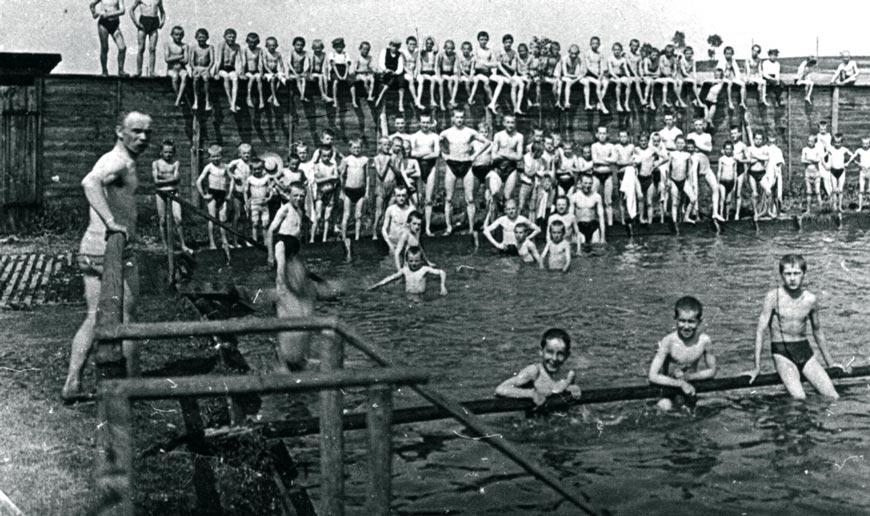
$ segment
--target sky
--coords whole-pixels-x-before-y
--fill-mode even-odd
[[[707,4],[716,8],[700,10],[696,0],[607,0],[596,2],[573,0],[299,0],[164,0],[168,20],[160,35],[161,43],[167,40],[169,27],[180,24],[186,31],[186,41],[193,42],[193,34],[198,27],[207,27],[215,44],[226,27],[233,27],[242,35],[255,30],[263,41],[267,35],[277,36],[281,48],[288,49],[293,36],[328,41],[342,35],[353,56],[360,41],[369,40],[377,52],[392,36],[433,35],[440,45],[446,37],[456,41],[473,40],[478,30],[487,30],[496,43],[504,33],[512,33],[517,43],[530,40],[532,36],[546,36],[566,44],[577,43],[584,47],[592,35],[600,35],[604,49],[617,40],[626,43],[633,37],[661,47],[679,30],[686,34],[688,43],[706,55],[706,37],[715,32],[736,49],[738,57],[746,55],[753,41],[765,48],[777,47],[784,57],[814,54],[818,35],[820,55],[834,55],[847,48],[855,55],[870,54],[865,23],[870,7],[859,7],[864,2],[840,0],[816,1],[732,0]],[[54,73],[99,73],[96,23],[90,16],[87,0],[0,0],[0,51],[41,52],[61,53],[63,59]],[[121,25],[128,47],[128,72],[135,61],[136,38],[133,23],[126,14]],[[159,58],[158,73],[166,68]],[[110,63],[114,63],[114,49],[110,50]],[[133,0],[123,0],[128,7]]]

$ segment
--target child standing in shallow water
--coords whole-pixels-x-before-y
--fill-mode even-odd
[[[698,331],[702,318],[703,305],[694,297],[687,296],[679,299],[675,306],[674,313],[677,329],[664,337],[658,344],[658,349],[649,369],[648,379],[651,384],[680,388],[686,404],[690,406],[694,404],[695,389],[689,381],[701,380],[713,378],[717,372],[716,359],[708,350],[712,344],[709,336]],[[671,410],[675,400],[671,397],[658,400],[657,407],[665,412]]]
[[[406,294],[422,295],[426,290],[426,276],[430,274],[440,276],[440,294],[443,296],[447,294],[446,283],[446,273],[442,270],[424,264],[425,260],[421,247],[408,247],[405,258],[405,263],[399,271],[385,278],[376,284],[371,286],[368,290],[373,290],[397,280],[401,278],[405,278],[405,290]]]
[[[562,367],[570,355],[571,338],[565,330],[558,328],[551,328],[543,334],[540,344],[540,350],[541,361],[523,368],[519,373],[501,383],[496,389],[495,394],[502,397],[515,398],[528,398],[533,400],[536,405],[542,405],[550,395],[563,393],[567,391],[575,397],[579,397],[581,392],[578,386],[574,383],[576,375],[573,370],[564,371]]]

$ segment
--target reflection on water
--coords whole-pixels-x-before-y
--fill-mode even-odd
[[[339,315],[365,338],[381,346],[397,364],[424,367],[433,372],[432,385],[457,400],[489,397],[498,382],[536,359],[539,336],[549,326],[564,326],[575,340],[569,366],[577,369],[583,387],[642,384],[657,341],[672,328],[673,302],[682,295],[696,295],[704,304],[704,329],[711,335],[722,376],[733,375],[751,367],[755,325],[765,292],[777,283],[777,257],[787,252],[803,252],[809,263],[807,286],[820,297],[823,323],[835,360],[856,356],[855,366],[866,364],[869,356],[865,335],[869,313],[864,276],[870,265],[870,237],[833,233],[786,233],[760,240],[726,232],[718,239],[654,237],[615,244],[575,260],[568,275],[521,267],[515,261],[483,252],[433,255],[432,259],[447,271],[449,295],[414,303],[403,297],[401,284],[370,293],[363,290],[390,272],[389,260],[348,265],[322,262],[314,267],[345,282],[349,291],[340,302],[318,307],[322,313]],[[488,424],[610,514],[857,514],[870,512],[867,484],[870,477],[870,384],[856,382],[835,405],[811,395],[805,403],[792,402],[780,389],[770,388],[704,395],[694,413],[659,414],[646,402],[602,405],[542,420],[525,420],[522,415],[489,417]],[[479,441],[463,438],[463,428],[449,421],[399,426],[394,465],[395,508],[402,515],[455,514],[576,514],[571,506]],[[361,502],[348,512],[362,514],[365,480],[364,434],[349,434],[350,498]],[[316,468],[316,441],[304,441],[297,453]],[[396,396],[398,405],[416,405],[422,401],[405,389]],[[602,428],[595,420],[624,416],[621,424]],[[366,367],[363,359],[351,353],[353,367]],[[765,348],[764,369],[773,370]]]

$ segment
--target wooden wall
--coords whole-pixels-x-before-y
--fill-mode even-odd
[[[226,159],[232,159],[240,142],[252,143],[256,153],[273,150],[285,157],[290,140],[315,144],[319,128],[331,127],[336,130],[339,149],[346,149],[348,141],[356,136],[362,138],[366,154],[373,155],[379,130],[379,115],[370,104],[363,103],[360,109],[352,108],[347,90],[341,92],[339,110],[318,100],[302,103],[289,97],[288,88],[281,89],[282,107],[250,111],[244,104],[244,82],[239,95],[240,112],[230,113],[221,85],[212,84],[211,95],[216,108],[210,113],[199,110],[196,121],[188,103],[176,109],[170,82],[165,79],[111,78],[61,75],[45,77],[42,114],[44,128],[43,159],[39,178],[46,205],[80,204],[84,202],[79,183],[102,153],[110,149],[114,140],[114,125],[119,114],[133,109],[149,113],[155,121],[153,144],[140,160],[142,181],[143,207],[149,210],[152,204],[146,196],[151,193],[150,162],[158,156],[161,139],[172,138],[176,142],[183,172],[189,179],[199,171],[190,169],[198,153],[215,143],[224,146]],[[750,90],[747,101],[753,127],[778,132],[797,184],[801,176],[800,151],[809,132],[815,132],[818,120],[832,118],[832,88],[817,86],[813,106],[804,102],[802,88],[791,86],[783,98],[789,101],[784,108],[761,107],[754,90]],[[544,108],[533,110],[519,118],[519,129],[527,135],[536,124],[579,143],[590,143],[596,126],[627,127],[635,134],[642,128],[655,129],[662,127],[663,110],[606,116],[582,109],[582,92],[578,89],[573,96],[575,107],[566,112],[555,108],[549,95],[545,95]],[[870,126],[863,115],[870,100],[870,89],[861,86],[839,91],[838,129],[846,133],[846,146],[858,147],[861,135],[870,134]],[[713,134],[717,149],[725,139],[730,125],[739,123],[740,114],[727,111],[724,95],[720,101]],[[467,124],[473,126],[484,119],[498,126],[501,117],[486,115],[484,97],[480,92],[475,104],[467,108]],[[404,115],[411,131],[417,130],[419,114],[411,105],[410,96],[406,94]],[[398,113],[397,96],[391,92],[386,99],[385,115],[392,133],[392,122]],[[693,117],[702,114],[690,108],[677,114],[679,124],[688,130]],[[439,130],[449,126],[450,112],[434,111]],[[508,89],[502,93],[501,113],[507,110]],[[185,193],[190,194],[190,179],[182,182]],[[464,103],[465,97],[462,91],[458,99]],[[423,101],[428,105],[428,92]]]

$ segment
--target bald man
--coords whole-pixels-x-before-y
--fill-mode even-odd
[[[124,322],[132,320],[139,288],[138,267],[129,245],[136,232],[136,202],[135,195],[138,184],[135,161],[148,146],[151,135],[152,119],[148,116],[138,112],[131,112],[124,117],[115,129],[117,139],[114,148],[100,158],[81,183],[89,205],[89,224],[81,242],[77,262],[83,274],[87,316],[73,339],[68,376],[62,392],[63,400],[71,402],[81,398],[81,374],[93,344],[95,323],[100,294],[107,234],[119,232],[126,235],[128,245],[124,252],[123,267],[124,288],[123,317]],[[137,374],[138,364],[135,343],[124,341],[123,352],[131,374]]]

